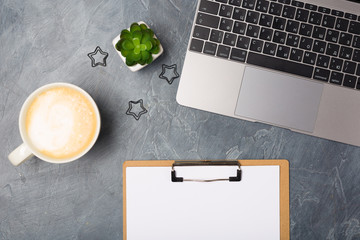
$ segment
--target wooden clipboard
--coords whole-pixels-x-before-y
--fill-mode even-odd
[[[250,166],[279,166],[279,203],[280,225],[279,223],[280,231],[280,240],[290,239],[289,193],[289,162],[286,160],[280,159],[278,160],[244,160],[230,161],[226,160],[222,161],[211,161],[205,160],[201,161],[192,161],[188,165],[189,161],[158,160],[138,161],[125,161],[123,165],[123,238],[124,240],[128,239],[127,232],[127,174],[127,169],[135,167],[167,167],[173,170],[169,176],[174,182],[174,177],[181,181],[184,179],[177,177],[173,167],[178,165],[175,165],[180,162],[179,167],[185,162],[184,166],[191,166],[195,162],[195,165],[206,165],[213,163],[213,165],[220,165],[216,163],[223,162],[229,163],[230,162],[239,164],[238,176],[233,176],[236,182],[236,177],[239,177],[239,171],[241,167]],[[217,179],[220,180],[227,180],[225,179]],[[241,171],[240,173],[240,179],[241,177]]]

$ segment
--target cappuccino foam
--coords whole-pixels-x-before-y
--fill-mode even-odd
[[[89,145],[95,136],[97,127],[97,117],[96,112],[92,104],[83,94],[76,90],[69,87],[55,87],[39,94],[31,104],[26,115],[26,131],[29,138],[34,147],[40,152],[45,155],[52,158],[61,159],[74,157],[84,151]]]

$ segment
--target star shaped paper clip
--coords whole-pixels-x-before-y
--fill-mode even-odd
[[[147,111],[144,107],[143,104],[143,100],[141,99],[137,101],[129,101],[129,107],[126,113],[127,115],[131,115],[132,116],[137,120],[139,120],[141,116],[142,115],[148,112]],[[140,108],[143,110],[137,113],[133,112],[132,109],[133,109],[133,105],[138,105],[136,104],[140,104]]]
[[[106,60],[108,56],[108,53],[103,51],[102,50],[99,46],[97,46],[94,52],[89,53],[87,54],[90,59],[91,59],[91,63],[92,67],[96,67],[96,66],[100,65],[105,67],[106,65]],[[95,58],[93,56],[97,55],[98,53],[99,51],[100,53],[100,54],[104,56],[103,58],[103,62],[96,62]]]
[[[175,79],[179,77],[179,75],[177,71],[177,65],[175,64],[169,66],[164,64],[162,66],[162,71],[160,75],[159,76],[160,79],[164,79],[170,84],[172,84]],[[166,70],[171,70],[169,69],[173,69],[173,75],[170,79],[166,76],[164,74],[168,71]]]

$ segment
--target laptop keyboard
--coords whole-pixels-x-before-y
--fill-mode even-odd
[[[293,74],[337,85],[360,90],[360,16],[324,7],[293,0],[217,0],[213,1],[201,0],[197,14],[190,44],[190,50],[206,54]]]

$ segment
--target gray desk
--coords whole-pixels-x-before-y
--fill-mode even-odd
[[[175,99],[179,78],[171,85],[159,77],[162,64],[176,64],[181,71],[196,5],[196,0],[147,0],[63,1],[41,0],[35,1],[5,0],[0,2],[0,200],[0,239],[91,239],[122,239],[122,164],[125,160],[160,159],[221,159],[284,158],[290,160],[290,199],[291,239],[360,239],[360,148],[307,136],[267,125],[247,122],[179,106]],[[31,92],[42,85],[57,81],[69,82],[80,86],[92,95],[100,108],[103,123],[100,136],[96,145],[85,157],[72,163],[60,165],[50,164],[35,158],[18,167],[12,167],[6,156],[21,142],[17,120],[22,103]],[[165,53],[151,65],[136,73],[130,72],[113,49],[111,42],[121,29],[138,20],[144,20],[154,29],[165,49]],[[99,66],[92,69],[87,53],[94,51],[97,45],[109,54],[106,67]],[[148,112],[137,121],[131,116],[125,114],[129,101],[142,99]]]

